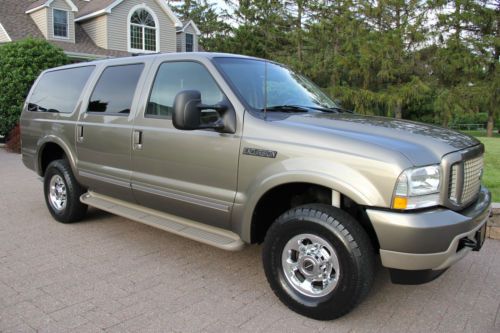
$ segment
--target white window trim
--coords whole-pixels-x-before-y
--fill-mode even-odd
[[[9,35],[7,31],[5,29],[1,23],[0,24],[0,32],[3,32],[9,42],[13,41],[12,40]]]
[[[69,11],[68,11],[64,9],[56,8],[52,8],[52,38],[56,39],[69,40],[70,38],[70,34],[69,23],[70,25],[69,18]],[[67,22],[67,26],[66,29],[67,35],[66,37],[60,36],[56,36],[55,33],[55,26],[54,11],[57,10],[62,11],[66,13]]]
[[[160,53],[160,28],[159,21],[156,15],[153,10],[149,8],[146,4],[140,4],[135,6],[129,11],[127,21],[127,48],[128,52],[133,53]],[[156,43],[156,51],[152,51],[140,49],[136,49],[131,47],[131,39],[130,35],[131,31],[131,16],[139,9],[143,9],[147,11],[153,18],[155,22],[155,29],[156,35],[155,39]],[[144,38],[144,33],[143,36],[143,48],[145,47]]]

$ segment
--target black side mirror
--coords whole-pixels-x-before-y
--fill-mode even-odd
[[[227,112],[230,108],[226,105],[230,102],[214,105],[205,105],[201,103],[201,92],[194,90],[186,90],[178,93],[174,99],[172,120],[175,128],[182,130],[213,129],[220,132],[227,133],[235,133],[236,121],[234,110],[233,112]],[[209,109],[214,109],[219,115],[219,120],[215,122],[207,124],[201,124],[202,110],[206,110]]]
[[[187,91],[182,91],[177,94],[174,100],[173,109],[173,118],[172,118],[174,127],[185,130],[193,130],[198,129],[200,125],[201,111],[198,107],[201,103],[201,94],[199,91],[189,90],[185,90]]]

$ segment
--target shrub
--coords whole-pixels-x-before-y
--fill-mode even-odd
[[[34,81],[43,70],[62,65],[67,64],[69,60],[62,50],[44,40],[28,38],[23,40],[10,43],[0,46],[0,135],[7,136],[19,120],[19,116],[25,99]]]

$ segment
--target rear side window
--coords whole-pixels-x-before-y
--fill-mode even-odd
[[[69,113],[73,112],[84,87],[87,81],[95,67],[93,66],[86,66],[84,67],[78,67],[47,72],[42,76],[35,87],[28,103],[28,110],[32,111],[62,113]]]
[[[112,66],[105,69],[102,74],[97,83],[90,99],[87,112],[97,112],[129,115],[131,106],[138,82],[144,67],[143,63],[128,65]]]

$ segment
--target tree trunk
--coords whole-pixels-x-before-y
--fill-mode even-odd
[[[400,102],[397,102],[395,107],[394,110],[394,115],[396,119],[402,119],[402,107]]]
[[[492,137],[493,136],[494,122],[494,117],[493,112],[494,114],[494,109],[492,106],[488,112],[487,130],[487,135],[488,137]]]
[[[297,53],[298,59],[301,63],[302,59],[302,20],[303,4],[302,0],[297,2],[298,7],[297,24],[297,39],[298,37],[297,44]]]

